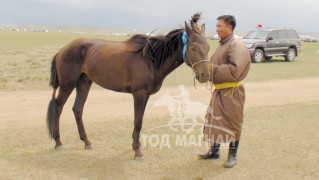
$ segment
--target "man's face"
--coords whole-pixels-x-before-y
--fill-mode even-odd
[[[217,20],[216,27],[216,31],[218,35],[221,39],[223,39],[230,35],[232,32],[232,26],[227,24],[226,24],[224,20]]]

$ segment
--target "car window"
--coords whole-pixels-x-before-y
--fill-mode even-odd
[[[297,39],[298,37],[298,36],[297,32],[292,30],[288,30],[287,32],[288,38],[293,39]]]
[[[257,31],[252,31],[247,34],[244,38],[245,39],[266,39],[266,37],[269,32],[270,31],[259,30]]]
[[[278,35],[279,39],[287,39],[287,37],[285,31],[281,31],[283,30],[279,31],[278,30]]]
[[[273,40],[279,39],[278,36],[278,31],[273,31],[269,33],[268,38],[271,37],[273,38]]]

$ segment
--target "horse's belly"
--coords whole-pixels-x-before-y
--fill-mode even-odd
[[[104,79],[103,77],[99,78],[94,78],[93,82],[94,82],[100,86],[106,89],[107,89],[119,92],[131,92],[129,83],[127,83],[124,79],[120,77],[110,76],[104,76]]]
[[[107,89],[119,92],[130,92],[130,84],[126,75],[119,71],[114,68],[109,67],[105,66],[101,66],[96,68],[84,69],[83,71],[89,78],[91,80],[95,83],[104,88]],[[100,68],[103,67],[105,68]]]

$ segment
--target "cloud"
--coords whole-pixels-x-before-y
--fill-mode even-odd
[[[95,7],[95,2],[96,1],[84,0],[44,0],[46,1],[40,0],[29,0],[29,2],[35,3],[41,5],[54,6],[58,6],[66,8],[84,9],[93,8]],[[92,3],[93,1],[94,3]]]
[[[10,24],[18,24],[32,23],[48,25],[84,25],[101,27],[120,28],[144,28],[148,30],[174,28],[189,20],[192,14],[199,11],[203,12],[203,17],[202,22],[205,22],[208,31],[215,31],[215,21],[218,16],[224,14],[231,14],[236,16],[238,23],[236,30],[242,30],[246,31],[255,28],[256,24],[260,23],[267,27],[292,27],[301,31],[315,31],[319,32],[319,24],[315,23],[319,15],[319,1],[315,0],[269,0],[265,1],[237,0],[225,0],[221,2],[216,2],[209,0],[115,0],[117,1],[105,0],[1,0],[0,13],[0,25],[5,23]]]

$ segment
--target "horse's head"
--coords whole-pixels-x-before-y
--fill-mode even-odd
[[[192,16],[192,19],[190,23],[190,27],[185,21],[185,31],[183,35],[184,48],[183,49],[183,56],[184,60],[188,66],[192,67],[193,70],[196,74],[196,78],[199,82],[203,83],[208,81],[210,78],[209,63],[208,56],[209,46],[205,38],[205,24],[204,24],[199,28],[197,23],[200,18],[201,14],[202,13],[197,13]]]

